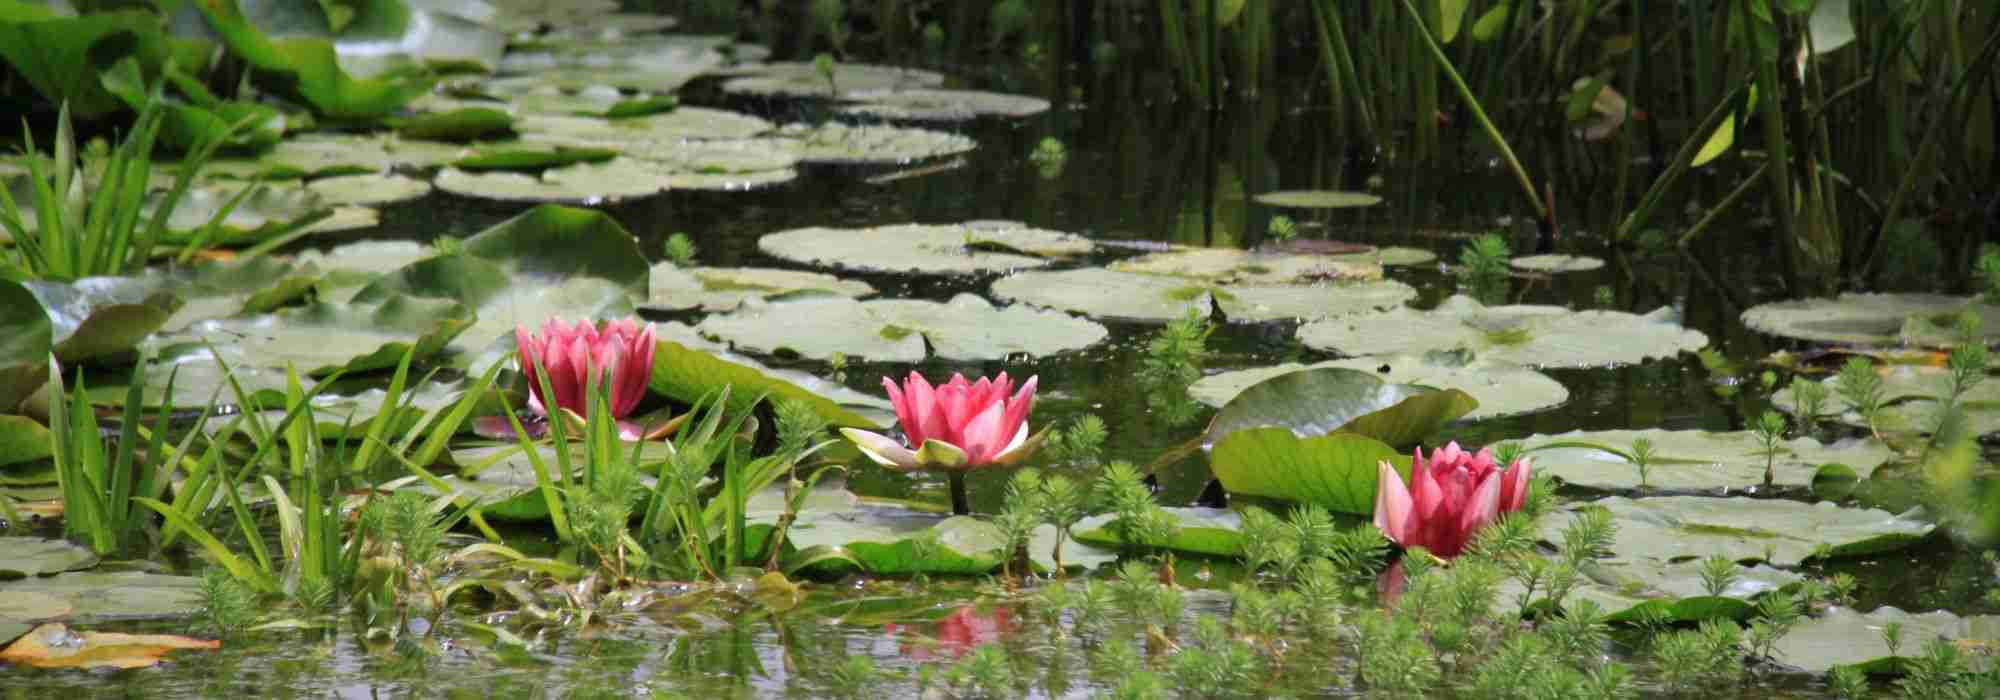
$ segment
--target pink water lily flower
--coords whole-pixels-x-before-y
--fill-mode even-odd
[[[592,380],[609,384],[611,417],[621,419],[630,414],[647,392],[656,348],[654,326],[649,323],[641,327],[636,320],[628,319],[597,324],[582,320],[570,325],[553,318],[546,321],[540,333],[533,333],[524,325],[516,328],[520,371],[526,376],[530,389],[529,407],[545,417],[560,408],[581,416],[586,416]],[[621,436],[635,440],[641,432],[637,426],[620,420]],[[552,397],[545,394],[535,371],[538,364],[546,373]]]
[[[841,432],[867,456],[886,467],[902,471],[922,469],[967,470],[991,464],[1010,464],[1024,457],[1039,440],[1031,440],[1026,420],[1033,403],[1039,377],[1030,377],[1017,392],[1006,373],[972,382],[956,373],[948,383],[934,387],[915,371],[911,373],[900,388],[890,377],[882,379],[909,446],[877,433],[848,428]]]
[[[1468,454],[1454,442],[1435,450],[1427,461],[1420,447],[1414,454],[1409,488],[1388,461],[1378,463],[1378,486],[1374,511],[1374,524],[1391,540],[1406,548],[1421,546],[1442,559],[1460,555],[1477,531],[1504,513],[1518,511],[1526,500],[1532,460],[1523,457],[1500,470],[1490,449]]]

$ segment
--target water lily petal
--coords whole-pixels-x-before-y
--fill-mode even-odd
[[[959,469],[969,466],[966,453],[957,446],[934,439],[925,441],[916,452],[917,460],[924,468]]]
[[[900,471],[909,471],[921,467],[917,453],[906,448],[893,439],[872,432],[851,428],[841,428],[840,433],[855,445],[857,449],[872,460],[883,466]]]
[[[1499,506],[1501,512],[1511,512],[1520,510],[1523,506],[1529,489],[1532,459],[1528,457],[1521,457],[1513,462],[1501,476],[1502,485]]]
[[[1389,462],[1381,460],[1378,464],[1378,484],[1373,519],[1374,524],[1390,540],[1407,545],[1413,522],[1416,516],[1411,493],[1405,486],[1401,477]]]
[[[1038,375],[1030,377],[1022,386],[1020,390],[1007,400],[1006,410],[1003,419],[1003,429],[1012,431],[1016,425],[1025,430],[1026,420],[1032,408],[1038,383]]]
[[[964,429],[964,439],[960,444],[967,455],[969,464],[975,466],[987,463],[1004,447],[1003,441],[1009,439],[1010,435],[1003,432],[1004,405],[997,401],[988,404],[973,418],[969,421]]]

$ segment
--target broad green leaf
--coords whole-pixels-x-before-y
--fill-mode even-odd
[[[1617,528],[1607,561],[1669,561],[1718,555],[1740,562],[1763,561],[1775,566],[1790,567],[1821,554],[1835,559],[1903,549],[1929,536],[1936,525],[1872,509],[1844,508],[1829,502],[1810,504],[1790,500],[1677,496],[1634,499],[1613,497],[1570,505],[1537,521],[1543,540],[1558,542],[1575,511],[1585,508],[1606,508]]]
[[[1910,663],[1926,655],[1926,647],[1935,640],[1968,645],[1987,645],[2000,636],[2000,616],[1988,615],[1960,616],[1947,611],[1913,613],[1885,605],[1865,614],[1853,609],[1835,606],[1819,615],[1803,620],[1777,641],[1773,650],[1786,664],[1813,673],[1821,673],[1839,666],[1856,666],[1870,674],[1895,675],[1904,673]],[[1890,625],[1901,627],[1901,646],[1893,650],[1888,647],[1882,630]],[[1960,652],[1982,667],[1987,663],[1983,654]]]
[[[13,412],[20,402],[46,382],[48,369],[47,358],[53,347],[53,327],[39,300],[31,290],[19,282],[0,278],[0,413]]]
[[[47,458],[51,456],[51,435],[47,428],[29,416],[0,414],[0,467]]]
[[[1504,31],[1508,23],[1513,3],[1502,2],[1496,4],[1484,12],[1475,22],[1472,28],[1471,35],[1476,41],[1485,42],[1494,40]]]
[[[467,108],[438,113],[427,113],[389,120],[397,135],[405,138],[437,141],[464,142],[510,134],[513,119],[507,112],[488,108]]]
[[[1373,513],[1379,463],[1385,461],[1406,472],[1408,460],[1392,447],[1374,439],[1357,434],[1339,433],[1302,438],[1282,426],[1236,430],[1215,444],[1209,456],[1212,471],[1223,487],[1231,492],[1301,503],[1315,503],[1340,512],[1362,515]]]
[[[1170,549],[1179,552],[1209,556],[1234,558],[1243,556],[1244,537],[1241,532],[1241,518],[1235,511],[1215,508],[1183,507],[1167,507],[1163,510],[1175,519],[1176,525],[1173,535],[1164,541],[1126,542],[1108,528],[1115,515],[1103,514],[1083,519],[1074,526],[1074,536],[1079,542],[1117,550],[1133,544],[1146,547]]]
[[[678,342],[662,341],[658,344],[650,389],[684,403],[691,403],[712,395],[724,387],[729,387],[732,406],[738,410],[745,408],[758,396],[765,395],[774,400],[797,400],[806,402],[815,412],[834,426],[879,429],[882,425],[848,407],[755,368],[727,360],[708,352],[690,348]]]
[[[1366,436],[1393,446],[1410,446],[1477,407],[1477,401],[1457,389],[1442,390],[1409,384],[1390,384],[1368,372],[1332,367],[1294,372],[1267,379],[1244,390],[1222,407],[1203,438],[1207,444],[1217,445],[1233,432],[1262,427],[1281,427],[1301,436],[1318,436],[1338,431]]]
[[[328,38],[305,36],[272,39],[253,27],[233,1],[202,2],[198,6],[209,25],[233,54],[252,66],[252,78],[272,90],[303,103],[320,116],[337,120],[367,122],[380,119],[402,108],[409,100],[431,88],[428,79],[409,77],[358,79],[347,74],[340,66],[334,46]]]

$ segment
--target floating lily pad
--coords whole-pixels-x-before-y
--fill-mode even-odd
[[[523,141],[611,147],[626,151],[634,149],[641,151],[654,144],[669,144],[692,140],[720,140],[745,139],[772,131],[776,125],[761,118],[736,112],[702,107],[685,106],[666,112],[625,119],[608,119],[584,116],[531,114],[520,117],[515,126]]]
[[[397,295],[376,304],[336,305],[322,302],[269,314],[205,321],[191,325],[184,331],[150,341],[159,344],[204,342],[241,351],[247,364],[264,367],[296,366],[304,374],[321,377],[343,369],[351,373],[393,368],[405,353],[412,350],[420,361],[444,349],[446,345],[474,322],[470,311],[464,306],[448,299],[422,299]]]
[[[1140,545],[1199,555],[1234,558],[1243,556],[1244,537],[1241,532],[1241,515],[1235,510],[1201,507],[1164,507],[1164,511],[1175,520],[1176,530],[1166,541],[1135,543]],[[1134,544],[1123,541],[1107,527],[1115,520],[1116,514],[1100,514],[1083,519],[1073,526],[1073,533],[1078,541],[1097,546],[1114,549]]]
[[[44,624],[28,632],[0,651],[0,662],[45,668],[141,668],[157,665],[168,652],[184,649],[212,649],[220,647],[220,642],[173,635],[150,634],[142,635],[102,632],[72,632],[63,624]]]
[[[1395,447],[1412,445],[1476,408],[1477,402],[1462,391],[1386,382],[1374,373],[1340,368],[1325,368],[1286,373],[1247,387],[1219,410],[1204,435],[1204,443],[1217,446],[1233,432],[1262,427],[1282,427],[1303,438],[1337,432],[1369,436]]]
[[[578,88],[601,85],[663,93],[674,93],[689,81],[728,65],[730,59],[722,50],[732,45],[727,36],[654,35],[621,37],[613,40],[569,41],[551,42],[508,52],[500,64],[503,72],[525,76],[526,80],[539,84]],[[569,22],[563,21],[550,26],[566,26]]]
[[[1050,259],[1085,254],[1094,248],[1089,240],[1072,234],[1034,228],[1012,222],[976,221],[959,224],[906,224],[857,229],[811,227],[768,234],[758,239],[758,250],[778,258],[806,264],[866,271],[930,274],[955,274],[996,272],[1049,265]]]
[[[1299,328],[1298,338],[1309,347],[1352,355],[1398,354],[1457,347],[1470,349],[1477,357],[1535,367],[1597,367],[1633,363],[1699,349],[1707,345],[1706,335],[1681,326],[1671,306],[1642,316],[1618,311],[1572,311],[1560,307],[1525,305],[1487,307],[1468,297],[1454,296],[1430,312],[1406,309],[1311,323]]]
[[[378,275],[394,271],[414,262],[434,256],[436,252],[431,246],[413,241],[361,241],[341,245],[325,251],[309,251],[298,255],[297,262],[302,265],[311,264],[325,270],[339,270],[365,275]]]
[[[141,340],[166,323],[180,302],[151,281],[133,277],[93,277],[70,283],[35,281],[24,284],[44,309],[51,331],[56,357],[67,364],[126,354]]]
[[[273,173],[293,177],[305,177],[385,172],[397,168],[430,168],[462,158],[466,149],[461,146],[418,140],[404,140],[392,136],[315,134],[288,137],[252,164],[236,164],[233,169],[239,171],[247,169],[252,173]],[[226,172],[232,169],[231,161],[218,161],[210,166]]]
[[[42,303],[31,289],[19,282],[0,277],[0,413],[12,412],[21,401],[46,383],[48,370],[47,358],[54,344],[55,332]]]
[[[1944,399],[1948,397],[1952,380],[1949,368],[1924,365],[1890,364],[1876,369],[1881,382],[1884,405],[1880,407],[1875,426],[1880,429],[1930,432],[1937,426]],[[2000,382],[1983,381],[1970,387],[1960,399],[1959,408],[1969,429],[1981,435],[2000,432]],[[1835,376],[1821,380],[1828,394],[1817,420],[1831,419],[1854,426],[1866,427],[1870,424],[1838,391],[1839,379]],[[1773,405],[1796,416],[1801,410],[1789,386],[1772,395]]]
[[[1379,251],[1333,255],[1266,252],[1226,248],[1186,248],[1146,255],[1116,262],[1107,266],[1110,270],[1175,276],[1220,283],[1295,285],[1376,280],[1383,276],[1382,265],[1376,262]]]
[[[47,428],[33,418],[20,415],[0,414],[0,468],[16,464],[49,458],[52,454],[52,437]],[[0,471],[0,482],[20,476]]]
[[[1363,515],[1372,513],[1376,493],[1379,462],[1405,462],[1397,450],[1373,438],[1357,434],[1334,433],[1302,438],[1286,427],[1259,427],[1231,431],[1209,452],[1211,470],[1223,487],[1232,493],[1320,505],[1335,511]]]
[[[854,63],[834,63],[830,81],[813,62],[773,62],[737,72],[740,76],[724,82],[721,89],[730,93],[767,96],[806,97],[837,97],[854,100],[857,94],[888,90],[908,90],[941,86],[945,77],[935,72],[905,68]]]
[[[1904,548],[1930,534],[1935,525],[1872,509],[1844,508],[1829,502],[1810,504],[1787,500],[1678,496],[1632,499],[1617,496],[1563,507],[1562,514],[1586,507],[1608,508],[1617,529],[1611,550],[1615,561],[1669,561],[1719,555],[1741,562],[1762,561],[1780,567],[1797,566],[1823,544],[1831,557],[1857,556]],[[1560,541],[1560,532],[1572,518],[1559,514],[1538,520],[1543,540]]]
[[[1549,254],[1517,257],[1510,259],[1509,264],[1515,269],[1534,272],[1553,273],[1579,272],[1600,269],[1606,264],[1602,259],[1584,256]]]
[[[64,618],[74,609],[62,598],[42,593],[16,592],[0,599],[0,643],[11,640],[31,627],[30,623]],[[6,630],[13,625],[21,625],[19,632],[11,634]]]
[[[435,184],[440,190],[470,197],[501,200],[547,202],[593,203],[657,195],[671,186],[660,173],[648,169],[636,160],[615,159],[604,163],[582,163],[550,169],[537,175],[514,172],[470,172],[448,167],[436,175]]]
[[[1628,460],[1632,444],[1642,437],[1654,445],[1646,482],[1651,487],[1673,490],[1736,490],[1762,484],[1766,461],[1761,442],[1752,431],[1716,432],[1654,429],[1648,430],[1578,431],[1553,435],[1537,435],[1518,441],[1533,459],[1537,473],[1554,475],[1568,484],[1594,489],[1625,490],[1639,487],[1638,469]],[[1821,465],[1832,463],[1847,465],[1863,480],[1894,454],[1879,441],[1850,439],[1826,446],[1809,437],[1781,441],[1773,464],[1774,484],[1784,487],[1810,486]]]
[[[201,230],[219,213],[233,202],[234,206],[206,242],[208,246],[253,244],[292,231],[313,219],[325,216],[331,208],[311,191],[295,186],[217,184],[193,186],[174,208],[167,222],[167,232],[161,237],[164,243],[174,245],[192,242]],[[149,207],[156,206],[165,195],[156,194]],[[241,195],[247,185],[249,194]]]
[[[1568,400],[1569,392],[1561,383],[1539,372],[1516,365],[1482,359],[1462,363],[1448,359],[1457,355],[1448,353],[1440,356],[1405,355],[1355,358],[1304,365],[1289,363],[1276,366],[1232,371],[1205,377],[1188,388],[1189,397],[1212,407],[1221,407],[1246,388],[1269,378],[1301,370],[1334,367],[1373,373],[1383,381],[1394,384],[1411,384],[1462,390],[1478,401],[1478,408],[1463,417],[1466,421],[1535,412],[1560,405]]]
[[[47,539],[36,537],[0,537],[0,580],[29,578],[91,568],[97,564],[99,558],[88,549],[61,539]]]
[[[1846,607],[1834,607],[1817,616],[1801,621],[1776,642],[1774,649],[1778,661],[1814,673],[1822,673],[1839,666],[1857,666],[1870,674],[1894,674],[1902,672],[1903,664],[1925,654],[1925,647],[1935,639],[1955,643],[1987,645],[2000,638],[2000,616],[1982,615],[1963,617],[1944,611],[1910,613],[1894,607],[1884,606],[1865,614]],[[1901,627],[1901,648],[1888,649],[1882,631],[1891,624]],[[1966,654],[1975,669],[1986,669],[1991,661],[1982,654]]]
[[[1271,206],[1289,208],[1327,209],[1369,207],[1378,204],[1382,201],[1380,197],[1369,193],[1325,190],[1287,190],[1259,194],[1252,197],[1256,202]]]
[[[1988,344],[2000,339],[2000,306],[1984,303],[1976,297],[1918,294],[1847,293],[1831,299],[1823,298],[1774,302],[1755,306],[1743,312],[1741,319],[1746,326],[1764,333],[1817,342],[1859,345],[1886,345],[1909,343],[1938,347],[1956,344],[1957,334],[1950,320],[1905,328],[1911,320],[1948,319],[1967,313],[1978,316],[1983,322],[1980,327]]]
[[[1645,619],[1650,612],[1672,622],[1694,623],[1712,619],[1747,619],[1756,613],[1752,598],[1804,581],[1802,575],[1760,564],[1753,566],[1735,565],[1732,583],[1712,597],[1702,578],[1705,563],[1697,559],[1671,563],[1649,561],[1593,562],[1586,564],[1566,603],[1570,605],[1581,599],[1598,604],[1609,622],[1637,623]],[[1510,605],[1519,602],[1524,589],[1517,579],[1508,578],[1499,585],[1499,598]]]
[[[924,129],[866,125],[856,127],[828,121],[821,125],[791,124],[779,130],[776,136],[804,162],[832,164],[901,164],[959,154],[973,150],[977,145],[973,139],[964,135]]]
[[[699,309],[707,311],[730,311],[753,299],[768,299],[805,294],[826,294],[857,298],[872,296],[877,292],[870,284],[856,280],[845,280],[829,274],[772,268],[723,268],[707,267],[681,268],[670,262],[654,264],[650,277],[650,298],[639,308],[668,310]]]
[[[305,234],[319,235],[348,232],[374,228],[380,225],[379,212],[373,208],[362,206],[340,206],[332,209],[330,215],[301,229]]]
[[[460,448],[452,452],[452,460],[463,468],[479,468],[472,476],[447,475],[440,478],[450,487],[474,501],[486,517],[509,522],[546,522],[549,518],[548,503],[539,489],[531,459],[514,444]],[[658,465],[672,457],[672,445],[662,441],[649,441],[639,446],[641,471],[651,471],[646,465]],[[560,478],[557,453],[552,441],[534,443],[544,466],[550,471],[551,479]],[[581,441],[571,440],[571,465],[582,465],[587,451]],[[655,477],[643,473],[639,478],[644,490],[630,493],[636,505],[654,485]],[[406,485],[427,494],[436,493],[425,482],[413,480]],[[620,442],[615,447],[622,458],[632,454],[633,442]]]
[[[884,575],[937,574],[978,575],[1000,567],[1004,556],[1005,539],[995,524],[967,516],[946,516],[883,502],[866,502],[847,491],[821,487],[787,532],[787,543],[799,549],[822,547],[842,549],[867,572]],[[1116,560],[1116,554],[1071,539],[1063,544],[1063,565],[1093,567]],[[1042,525],[1029,545],[1029,558],[1045,570],[1053,568],[1054,527]],[[751,523],[775,523],[779,509],[772,506],[773,494],[759,493],[764,505],[749,508]]]
[[[432,188],[428,182],[398,175],[373,173],[322,178],[309,182],[306,187],[325,203],[331,205],[382,204],[406,201],[419,198],[430,193]]]
[[[199,578],[158,574],[135,571],[73,571],[55,575],[0,582],[0,598],[25,593],[36,593],[60,598],[71,606],[71,610],[65,619],[76,624],[90,624],[115,621],[182,618],[194,615],[203,609]]]
[[[467,172],[482,173],[497,171],[511,171],[529,174],[581,163],[604,163],[616,157],[619,151],[612,148],[533,143],[529,144],[509,143],[484,147],[452,163],[453,168]]]
[[[979,91],[935,89],[847,91],[845,97],[860,102],[840,108],[841,112],[887,119],[937,121],[963,121],[986,115],[1019,118],[1046,112],[1051,106],[1049,101],[1035,97]]]
[[[747,358],[732,355],[721,349],[706,348],[708,341],[698,338],[684,338],[694,333],[682,324],[670,323],[658,327],[659,337],[650,389],[684,403],[692,403],[709,397],[726,386],[731,388],[731,402],[739,411],[758,395],[772,399],[801,401],[833,426],[877,429],[894,420],[887,401],[796,371],[770,369]]]
[[[1093,317],[1153,321],[1173,321],[1185,316],[1191,311],[1204,318],[1212,312],[1214,302],[1210,287],[1177,277],[1110,271],[1099,267],[1051,272],[1028,270],[997,279],[990,288],[991,294],[1000,299],[1080,313]]]
[[[697,326],[703,334],[726,340],[738,347],[764,353],[790,351],[812,359],[827,359],[835,355],[879,361],[916,362],[925,359],[927,344],[940,358],[958,360],[996,360],[1018,355],[1040,357],[1083,348],[1103,340],[1109,332],[1096,323],[1059,313],[1018,306],[997,308],[978,295],[960,294],[948,303],[899,299],[864,302],[841,296],[816,296],[745,306],[730,314],[710,317]]]

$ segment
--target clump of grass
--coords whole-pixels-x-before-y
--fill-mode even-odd
[[[1504,277],[1507,273],[1509,261],[1512,255],[1511,248],[1505,238],[1497,233],[1488,233],[1479,236],[1463,247],[1459,253],[1460,274],[1471,278]]]
[[[669,236],[663,245],[665,258],[678,267],[688,267],[692,265],[698,249],[686,233],[677,232]]]

